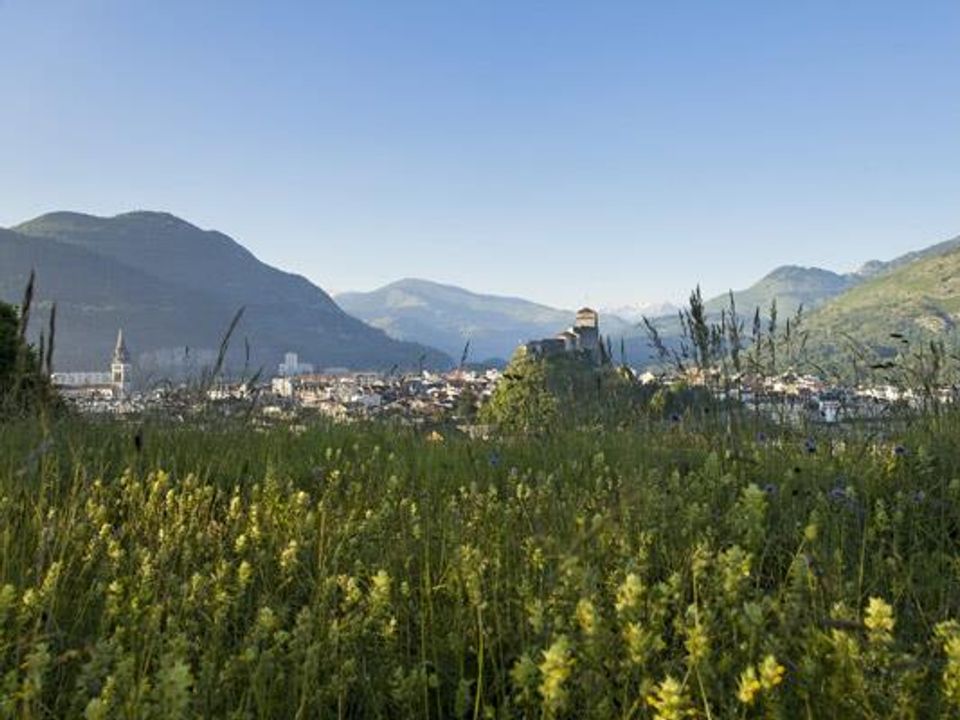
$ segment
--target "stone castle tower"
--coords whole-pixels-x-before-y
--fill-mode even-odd
[[[119,329],[118,335],[111,366],[111,378],[115,396],[121,399],[128,397],[130,390],[132,375],[132,366],[130,360],[130,355],[124,341],[122,329]]]
[[[583,307],[577,313],[573,330],[579,337],[579,341],[580,349],[593,353],[597,352],[599,344],[599,317],[596,311],[587,307]]]

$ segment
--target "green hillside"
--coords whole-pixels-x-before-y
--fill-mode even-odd
[[[860,281],[856,276],[839,274],[816,267],[809,268],[789,265],[777,268],[748,288],[734,293],[738,312],[751,315],[758,306],[764,313],[770,307],[772,300],[776,299],[779,313],[792,316],[801,304],[806,310],[816,307],[856,285]],[[722,295],[707,302],[707,310],[716,313],[729,306],[729,295]]]
[[[848,336],[875,349],[880,355],[893,355],[903,344],[899,338],[891,337],[891,333],[899,334],[913,343],[931,339],[952,340],[960,313],[960,249],[954,248],[944,254],[928,255],[881,274],[859,285],[813,312],[806,320],[806,328],[811,334],[811,346],[822,355],[849,347]]]

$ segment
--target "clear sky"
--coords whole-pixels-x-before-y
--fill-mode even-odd
[[[699,280],[708,294],[746,286],[779,264],[796,263],[849,271],[868,258],[886,258],[960,234],[960,0],[764,0],[498,1],[262,2],[195,0],[0,0],[0,225],[7,226],[54,209],[110,215],[133,209],[160,209],[232,235],[266,262],[304,274],[327,290],[369,289],[404,276],[423,277],[565,306],[679,299]]]

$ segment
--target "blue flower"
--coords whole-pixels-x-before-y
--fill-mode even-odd
[[[816,443],[813,438],[808,438],[805,442],[804,446],[807,453],[812,454],[816,453],[817,448]]]
[[[776,495],[778,491],[777,485],[771,483],[767,483],[763,488],[764,492],[769,495]]]
[[[495,452],[491,452],[488,459],[490,466],[495,467],[499,466],[501,460],[500,456],[498,452],[494,451]]]
[[[680,415],[676,413],[672,413],[670,417],[670,421],[675,424],[679,423],[681,419]]]
[[[828,498],[832,501],[839,502],[846,500],[847,496],[845,488],[838,486],[830,490],[827,494]]]
[[[767,437],[765,433],[761,431],[757,434],[756,439],[758,443],[762,444],[766,442],[767,441]]]
[[[907,455],[908,453],[907,449],[902,445],[899,444],[894,447],[893,452],[895,456],[900,457]]]

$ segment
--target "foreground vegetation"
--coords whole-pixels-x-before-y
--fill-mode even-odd
[[[960,706],[960,418],[949,413],[918,420],[896,437],[877,437],[851,430],[816,436],[760,428],[750,416],[717,418],[690,411],[665,420],[640,418],[622,429],[559,431],[528,439],[481,442],[376,426],[291,428],[264,432],[228,425],[181,427],[19,419],[0,424],[0,717],[174,718],[451,717],[737,718],[950,717]]]

